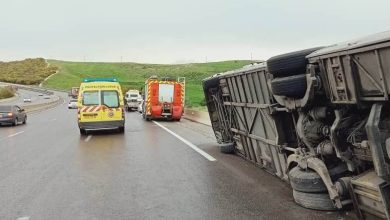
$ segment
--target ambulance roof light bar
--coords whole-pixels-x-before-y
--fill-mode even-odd
[[[87,78],[83,79],[83,82],[117,82],[119,81],[115,78]]]

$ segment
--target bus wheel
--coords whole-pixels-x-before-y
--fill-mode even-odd
[[[233,143],[221,143],[223,144],[219,144],[220,152],[227,154],[233,154],[235,152],[235,148]]]
[[[338,209],[334,206],[333,202],[330,198],[328,193],[309,193],[301,192],[294,190],[293,191],[293,197],[295,202],[299,205],[306,208],[310,209],[328,211],[333,211]]]
[[[291,187],[295,190],[300,192],[311,193],[323,193],[327,192],[327,188],[322,179],[314,170],[308,169],[304,170],[297,166],[293,168],[288,172]],[[346,165],[342,163],[329,169],[329,174],[332,180],[335,181],[340,178],[344,176],[348,172]]]

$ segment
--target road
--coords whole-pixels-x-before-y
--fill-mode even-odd
[[[22,106],[39,104],[46,103],[47,103],[53,100],[50,100],[56,97],[52,96],[47,96],[51,98],[50,99],[46,99],[44,98],[45,96],[44,95],[40,96],[39,93],[27,90],[20,89],[19,88],[17,92],[18,96],[17,98],[7,102],[0,102],[0,106],[2,104],[12,104]],[[31,103],[26,103],[22,100],[25,98],[31,98]]]
[[[157,122],[189,142],[185,143],[155,123],[143,121],[137,112],[126,113],[126,129],[124,134],[102,132],[80,137],[76,121],[76,110],[68,110],[65,103],[49,110],[29,115],[28,124],[15,127],[5,126],[0,127],[0,219],[172,219],[351,219],[346,213],[312,211],[299,207],[293,202],[291,190],[288,184],[235,155],[226,155],[219,153],[210,127],[185,120],[178,122]],[[217,160],[211,161],[190,147],[189,143],[194,145]]]

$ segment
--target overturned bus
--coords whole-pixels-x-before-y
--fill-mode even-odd
[[[212,126],[221,151],[225,153],[235,153],[286,181],[290,184],[295,202],[303,207],[320,210],[337,210],[353,206],[359,219],[390,219],[390,104],[389,100],[390,86],[390,32],[385,32],[364,38],[327,47],[315,48],[284,54],[270,58],[267,62],[247,66],[235,71],[217,74],[203,81],[205,98]]]

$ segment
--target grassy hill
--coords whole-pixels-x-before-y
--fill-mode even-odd
[[[48,76],[56,72],[56,68],[52,66],[49,66],[45,59],[41,58],[36,58],[32,59],[27,59],[19,61],[5,62],[0,62],[0,81],[13,83],[24,84],[29,85],[38,84],[42,81]]]
[[[152,75],[178,77],[186,77],[186,106],[201,106],[204,98],[201,82],[201,80],[216,73],[218,73],[239,68],[252,62],[250,61],[229,61],[205,63],[183,64],[176,65],[154,64],[122,63],[107,63],[85,62],[72,62],[53,60],[48,60],[51,66],[58,68],[58,73],[49,78],[44,84],[44,86],[49,88],[70,89],[71,87],[78,86],[83,78],[94,77],[114,77],[118,79],[124,90],[131,89],[136,89],[140,90],[143,86],[146,79]]]
[[[10,98],[14,96],[15,92],[12,88],[8,87],[0,87],[0,99]]]

